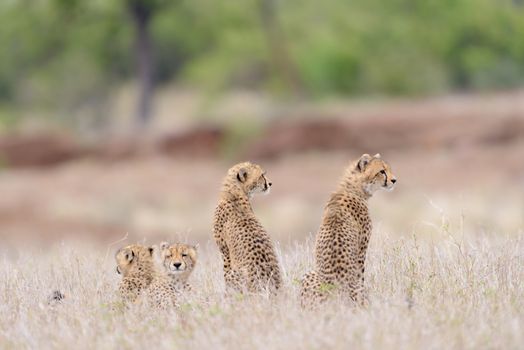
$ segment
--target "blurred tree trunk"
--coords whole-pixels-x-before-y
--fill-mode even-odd
[[[151,116],[151,112],[153,92],[153,77],[154,67],[152,42],[150,30],[150,25],[154,9],[151,1],[145,0],[128,0],[128,7],[136,30],[135,45],[135,57],[137,68],[137,73],[139,81],[139,92],[136,116],[140,127],[143,127],[149,123]]]
[[[293,94],[299,94],[302,90],[302,86],[299,74],[290,55],[284,33],[282,29],[281,24],[278,18],[277,10],[275,0],[259,0],[260,14],[263,28],[270,52],[270,56],[275,70],[280,77],[286,84]]]

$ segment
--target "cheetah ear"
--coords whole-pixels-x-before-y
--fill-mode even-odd
[[[125,255],[126,260],[130,263],[132,262],[135,257],[135,254],[133,250],[129,249],[127,249]]]
[[[357,167],[360,172],[364,171],[366,167],[371,160],[372,159],[370,155],[368,154],[363,154],[360,158],[357,164]]]
[[[243,183],[244,182],[247,180],[247,170],[245,168],[241,168],[238,172],[237,175],[237,179],[238,181]]]
[[[189,248],[188,252],[190,256],[193,261],[196,261],[197,257],[197,246],[190,246],[190,250]]]
[[[156,246],[156,249],[157,253],[156,254],[158,259],[162,260],[163,259],[169,254],[169,246],[170,246],[168,242],[164,241],[165,242],[161,242],[159,246]]]
[[[158,245],[154,245],[151,247],[152,251],[152,256],[154,259],[154,261],[156,261],[160,262],[162,258],[161,256],[162,252],[162,250],[160,246]]]
[[[381,157],[380,153],[378,153],[374,155],[373,158],[381,159]]]

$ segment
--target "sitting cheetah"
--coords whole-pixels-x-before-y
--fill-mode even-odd
[[[137,244],[133,244],[120,249],[116,254],[115,257],[117,264],[117,272],[123,276],[118,289],[120,295],[125,302],[135,302],[143,290],[147,288],[153,279],[154,267],[152,252],[153,254],[153,248]]]
[[[215,211],[213,231],[215,240],[223,258],[224,277],[227,289],[237,291],[259,292],[267,287],[273,292],[280,288],[281,284],[280,270],[275,251],[269,236],[256,217],[251,206],[250,199],[256,193],[269,193],[272,184],[267,179],[265,171],[258,165],[245,161],[230,168],[223,182],[218,205]]]
[[[392,190],[397,178],[392,174],[390,166],[377,154],[372,157],[368,154],[364,154],[347,168],[337,191],[332,194],[325,208],[323,220],[316,238],[315,255],[316,270],[306,274],[302,280],[300,297],[302,306],[314,306],[326,300],[332,292],[337,292],[346,300],[362,305],[367,304],[367,298],[364,287],[364,265],[371,229],[371,222],[366,201],[379,189]]]
[[[156,252],[155,250],[156,273],[147,291],[147,296],[154,305],[160,308],[167,308],[177,306],[183,292],[191,291],[191,288],[187,281],[195,266],[197,259],[197,254],[196,247],[184,244],[178,243],[170,245],[164,242]]]

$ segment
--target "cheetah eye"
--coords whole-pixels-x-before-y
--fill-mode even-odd
[[[187,257],[188,256],[185,252],[184,254],[183,252],[182,257]]]
[[[386,171],[385,170],[381,170],[380,172],[382,175],[386,175]]]

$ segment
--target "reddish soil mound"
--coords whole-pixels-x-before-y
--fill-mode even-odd
[[[255,159],[276,157],[287,154],[318,150],[322,151],[343,150],[355,152],[384,152],[398,150],[453,150],[502,145],[517,145],[524,140],[524,92],[512,94],[502,94],[489,97],[483,96],[457,97],[372,105],[372,107],[346,106],[338,110],[320,110],[314,113],[310,107],[304,113],[294,110],[268,124],[258,138],[250,141],[238,155],[243,158]],[[136,157],[141,155],[164,154],[171,156],[218,158],[226,137],[226,130],[222,127],[204,126],[151,139],[146,138],[110,139],[87,146],[76,139],[59,134],[43,134],[28,136],[0,136],[0,161],[11,167],[34,166],[50,166],[88,155],[95,159],[114,161]]]
[[[266,131],[249,147],[246,157],[251,158],[269,158],[285,154],[316,150],[351,150],[357,152],[378,152],[386,150],[452,148],[460,147],[481,146],[487,144],[504,144],[524,139],[524,118],[516,116],[489,118],[479,118],[472,116],[456,117],[423,118],[401,117],[385,117],[364,118],[349,120],[326,119],[322,120],[309,118],[271,124]]]
[[[184,133],[171,134],[163,137],[157,142],[156,147],[160,153],[180,156],[178,155],[191,157],[194,156],[215,157],[219,154],[220,149],[225,133],[223,129],[216,127],[205,127],[201,128],[197,128]]]
[[[0,137],[0,161],[11,167],[31,167],[50,166],[88,156],[93,159],[116,161],[137,157],[137,156],[157,153],[171,155],[191,157],[217,157],[219,153],[224,134],[224,130],[217,128],[197,128],[187,132],[171,134],[157,138],[151,142],[137,138],[127,138],[113,139],[93,145],[86,145],[69,137],[59,134],[41,134],[28,136],[22,135],[12,135]]]
[[[57,164],[77,158],[86,154],[86,149],[69,137],[61,134],[38,134],[34,135],[11,135],[0,138],[0,159],[8,166],[13,167],[36,166],[47,166]]]

